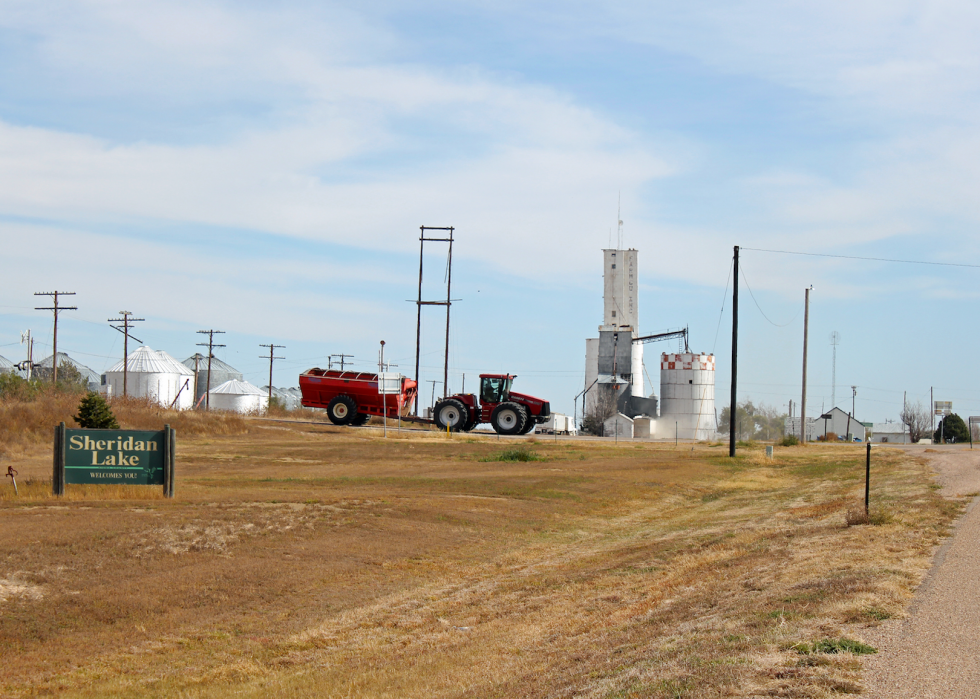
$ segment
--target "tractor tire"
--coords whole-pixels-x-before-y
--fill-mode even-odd
[[[444,431],[448,428],[451,431],[462,431],[470,418],[466,406],[459,400],[453,398],[449,398],[436,403],[434,410],[434,420],[439,429]]]
[[[355,417],[351,420],[349,424],[353,426],[362,426],[367,423],[371,416],[367,413],[358,412]]]
[[[474,411],[473,415],[465,424],[462,429],[465,432],[471,432],[480,421],[480,414],[478,411]]]
[[[329,402],[327,410],[329,419],[333,424],[341,426],[351,424],[357,414],[356,403],[353,398],[345,395],[338,395]]]
[[[535,417],[530,414],[526,407],[524,407],[524,410],[526,418],[525,424],[519,433],[522,435],[527,434],[534,430],[537,424]]]
[[[516,403],[507,401],[500,404],[494,409],[491,415],[491,424],[493,428],[498,434],[507,435],[519,435],[527,422],[527,415],[523,407]]]

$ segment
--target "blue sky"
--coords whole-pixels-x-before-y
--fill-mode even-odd
[[[64,313],[58,344],[99,372],[119,359],[119,335],[104,322],[125,308],[146,319],[135,335],[181,359],[196,351],[200,328],[227,330],[220,355],[260,385],[267,375],[259,343],[285,344],[274,382],[295,386],[297,373],[343,351],[370,369],[381,338],[401,371],[412,374],[419,225],[455,225],[451,383],[454,391],[483,371],[516,371],[520,388],[569,413],[583,382],[584,343],[601,321],[601,248],[608,246],[620,198],[626,245],[639,248],[641,330],[648,333],[689,324],[694,349],[718,353],[718,407],[726,403],[730,373],[730,299],[720,316],[733,246],[939,262],[979,263],[980,105],[980,8],[965,2],[500,2],[338,3],[2,1],[0,12],[0,235],[6,254],[0,282],[0,355],[18,361],[20,331],[33,328],[42,354],[51,340],[50,314],[34,311],[34,291],[73,290],[78,311]],[[846,408],[855,384],[860,420],[897,419],[903,393],[927,403],[931,386],[962,415],[980,415],[980,388],[970,362],[980,269],[883,263],[745,251],[741,301],[739,395],[780,408],[800,396],[803,289],[812,283],[809,413],[831,405],[831,331],[839,331],[836,402]],[[423,381],[441,375],[442,316],[428,308],[424,321]],[[445,261],[433,247],[427,280],[436,295]],[[657,382],[656,354],[673,346],[650,345],[647,369]]]

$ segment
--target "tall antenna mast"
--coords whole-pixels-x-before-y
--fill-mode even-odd
[[[623,222],[621,216],[621,192],[618,196],[617,210],[618,232],[618,249],[623,249]]]
[[[837,407],[836,400],[836,350],[841,338],[839,331],[834,331],[829,335],[830,343],[833,347],[832,381],[832,408]]]

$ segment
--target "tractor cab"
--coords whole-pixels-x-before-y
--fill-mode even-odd
[[[515,376],[507,374],[508,375],[481,375],[480,394],[480,400],[482,404],[489,404],[494,405],[509,400],[511,387]]]

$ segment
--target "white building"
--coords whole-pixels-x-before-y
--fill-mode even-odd
[[[888,421],[881,423],[874,423],[869,441],[876,443],[895,443],[900,444],[911,443],[908,433],[907,427],[901,422]]]
[[[815,418],[810,417],[806,419],[806,441],[815,441],[818,435],[823,436],[822,425],[822,420],[820,425],[817,425]],[[786,435],[792,435],[799,438],[801,433],[800,426],[800,417],[786,417],[784,421],[784,427]]]
[[[211,390],[208,402],[211,409],[222,410],[250,414],[265,412],[268,407],[268,392],[262,390],[246,381],[240,381],[232,379]]]
[[[156,351],[147,346],[141,346],[128,356],[124,367],[123,361],[119,361],[104,374],[103,389],[107,395],[116,397],[126,395],[138,398],[147,397],[164,406],[181,410],[193,407],[193,372],[167,353],[163,351]]]
[[[835,407],[830,411],[814,418],[815,428],[815,438],[825,436],[832,433],[845,438],[849,434],[863,442],[866,436],[865,426],[839,408]]]

